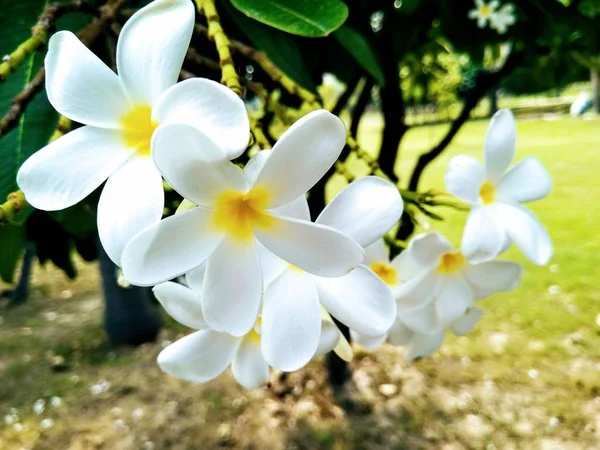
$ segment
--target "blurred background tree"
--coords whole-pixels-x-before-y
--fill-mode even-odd
[[[596,0],[525,0],[513,2],[515,22],[502,34],[489,27],[480,28],[468,14],[476,7],[470,1],[434,0],[220,0],[215,3],[220,17],[205,16],[200,6],[195,32],[180,78],[200,76],[223,81],[246,100],[251,117],[253,140],[241,163],[258,149],[269,148],[289,125],[309,111],[324,106],[343,117],[348,126],[347,146],[329,176],[351,180],[358,176],[347,163],[353,158],[361,161],[368,172],[389,178],[399,185],[407,208],[391,245],[396,252],[414,231],[416,217],[442,218],[433,209],[439,205],[448,206],[448,200],[434,192],[422,191],[419,181],[424,170],[447,147],[469,117],[491,115],[497,107],[498,93],[529,94],[551,90],[558,92],[572,82],[593,79],[595,107],[600,112],[600,29],[598,22],[600,3]],[[6,113],[0,121],[0,199],[16,192],[0,208],[0,275],[6,283],[14,282],[17,265],[23,261],[16,287],[6,294],[15,306],[27,297],[30,267],[34,259],[60,267],[71,279],[77,275],[72,257],[75,252],[88,262],[99,257],[105,297],[105,328],[112,344],[136,344],[155,339],[161,322],[148,290],[119,283],[119,272],[99,247],[95,222],[97,192],[78,205],[61,212],[33,211],[18,195],[15,175],[23,160],[46,144],[77,126],[54,112],[45,95],[43,60],[46,41],[55,30],[71,29],[113,68],[116,40],[122,24],[146,1],[116,1],[67,0],[52,4],[44,0],[1,1],[0,52],[5,55],[0,66],[0,109]],[[450,124],[445,135],[431,149],[424,149],[409,177],[400,180],[396,172],[401,142],[410,126],[444,120]],[[380,111],[383,122],[380,144],[373,156],[355,143],[359,124],[369,111]],[[326,202],[326,178],[311,191],[309,200],[313,217],[319,214]],[[341,384],[347,379],[347,366],[332,353],[328,361],[331,382]],[[218,52],[213,42],[215,22],[219,20],[228,39],[231,59]],[[168,189],[165,215],[173,214],[182,199]],[[483,99],[489,99],[487,110],[482,109]]]

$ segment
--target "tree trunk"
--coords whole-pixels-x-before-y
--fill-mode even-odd
[[[593,68],[589,71],[591,72],[592,96],[593,106],[596,113],[600,114],[600,68]]]
[[[35,244],[31,241],[27,240],[25,246],[25,252],[23,258],[23,263],[21,272],[17,286],[12,291],[10,294],[10,306],[15,306],[23,303],[27,300],[29,293],[30,280],[33,261],[36,253],[35,250]]]
[[[104,250],[98,239],[98,254],[99,264],[105,301],[105,309],[104,316],[105,330],[112,345],[138,345],[155,340],[159,332],[162,321],[157,307],[153,304],[150,288],[136,287],[132,286],[124,288],[117,283],[117,269]]]
[[[498,110],[498,98],[496,86],[488,92],[489,106],[489,117],[492,117]]]
[[[347,362],[341,359],[335,352],[331,351],[326,356],[326,365],[329,381],[334,388],[338,388],[345,384],[351,377],[350,369]],[[333,318],[334,321],[348,341],[350,343],[350,335],[348,327]]]

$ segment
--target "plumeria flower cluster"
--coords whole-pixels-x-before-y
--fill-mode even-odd
[[[471,19],[477,20],[477,24],[479,28],[485,28],[489,24],[490,28],[495,30],[500,34],[505,34],[509,27],[516,22],[516,17],[514,11],[514,5],[509,3],[500,6],[500,2],[497,0],[493,0],[487,3],[483,0],[475,0],[475,8],[469,11],[468,16]]]
[[[519,204],[545,196],[551,183],[538,161],[528,158],[504,174],[513,156],[515,135],[513,117],[505,110],[495,117],[486,138],[486,168],[470,157],[456,157],[445,176],[450,191],[472,206],[460,251],[437,233],[416,236],[403,254],[390,261],[383,237],[398,222],[404,207],[397,186],[371,175],[351,183],[330,202],[313,223],[305,194],[331,169],[347,141],[344,122],[325,110],[313,111],[295,122],[279,139],[272,150],[259,151],[243,168],[231,161],[246,151],[250,133],[248,116],[243,101],[222,84],[199,78],[176,82],[193,30],[195,11],[190,0],[156,0],[134,14],[122,29],[117,46],[117,76],[68,31],[52,36],[46,61],[48,99],[61,114],[84,125],[38,151],[21,166],[17,181],[31,204],[42,210],[60,210],[81,201],[104,183],[98,206],[98,228],[101,241],[111,259],[121,268],[128,284],[150,286],[168,314],[195,331],[165,348],[158,357],[159,367],[175,377],[200,383],[214,378],[230,367],[236,381],[251,389],[268,383],[270,367],[283,371],[297,371],[315,357],[332,350],[348,361],[353,351],[335,323],[345,324],[359,343],[372,348],[386,341],[406,346],[409,360],[433,353],[441,344],[446,327],[461,335],[469,331],[482,315],[474,301],[518,286],[523,269],[513,262],[491,261],[513,241],[537,264],[544,264],[552,254],[550,240],[536,218]],[[162,219],[164,203],[163,179],[185,199],[176,214]]]

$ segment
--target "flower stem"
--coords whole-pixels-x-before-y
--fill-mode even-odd
[[[222,75],[221,79],[221,83],[228,87],[242,98],[244,92],[240,82],[231,57],[230,48],[231,44],[220,23],[220,18],[216,9],[214,0],[196,0],[197,8],[199,12],[203,10],[207,20],[208,28],[207,36],[215,42],[217,52],[219,56],[219,63]]]

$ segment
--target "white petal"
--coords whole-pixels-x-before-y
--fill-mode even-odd
[[[53,107],[61,114],[79,123],[106,128],[121,128],[121,118],[129,111],[130,106],[120,84],[118,77],[72,33],[68,31],[60,31],[51,37],[48,46],[48,52],[44,62],[46,71],[46,90],[48,98]]]
[[[240,242],[230,238],[225,238],[208,261],[204,280],[203,301],[203,311],[205,320],[209,326],[217,331],[226,332],[235,336],[242,336],[249,332],[256,322],[263,293],[263,282],[260,261],[255,241]]]
[[[364,252],[361,246],[349,237],[332,228],[300,220],[273,216],[276,220],[273,229],[267,230],[255,229],[254,232],[256,237],[264,246],[275,254],[291,264],[316,275],[328,277],[335,277],[345,275],[363,261]]]
[[[260,150],[253,156],[248,161],[244,168],[244,173],[247,179],[249,184],[252,185],[255,183],[258,176],[262,170],[267,160],[270,156],[272,154],[272,150]]]
[[[435,304],[433,301],[420,308],[404,311],[400,310],[398,313],[398,317],[402,324],[414,331],[415,333],[434,334],[444,329],[439,320]],[[395,334],[392,331],[391,334]]]
[[[408,280],[398,287],[394,292],[398,307],[400,316],[400,311],[404,311],[422,307],[431,301],[436,292],[440,277],[436,274],[435,270],[424,270],[418,275]]]
[[[269,366],[263,356],[261,349],[260,342],[250,337],[246,337],[242,342],[232,363],[231,367],[233,376],[237,380],[239,384],[248,389],[256,389],[268,383],[269,379]]]
[[[483,315],[483,310],[477,307],[473,307],[468,310],[466,314],[452,323],[450,327],[454,333],[459,336],[463,336],[469,333],[476,325]]]
[[[542,164],[537,158],[531,156],[522,160],[505,174],[501,179],[497,187],[497,194],[499,198],[510,201],[519,203],[537,200],[542,198],[549,194],[552,184],[550,176]]]
[[[256,242],[263,274],[263,282],[265,286],[267,286],[284,272],[289,266],[287,262],[274,254],[258,241]]]
[[[217,82],[201,78],[192,78],[176,84],[166,91],[159,99],[153,111],[153,119],[160,123],[181,123],[190,125],[198,129],[217,145],[226,155],[228,159],[233,159],[241,155],[247,147],[250,135],[249,120],[243,101],[231,90]]]
[[[486,134],[484,147],[485,153],[485,167],[487,178],[493,183],[497,183],[508,167],[514,156],[515,150],[516,134],[516,130],[514,117],[511,111],[507,109],[502,109],[495,113],[490,122],[488,130]]]
[[[438,233],[433,232],[416,235],[411,241],[406,250],[415,262],[425,267],[437,267],[440,258],[443,254],[453,250],[453,246],[445,237]]]
[[[211,140],[198,130],[188,125],[182,124],[167,124],[157,128],[152,139],[152,153],[155,164],[169,184],[184,197],[197,204],[208,206],[214,205],[215,198],[225,190],[243,192],[247,191],[247,183],[243,174],[239,168],[227,160],[223,160],[221,152]]]
[[[272,213],[280,216],[303,220],[306,221],[311,221],[310,211],[307,199],[304,194],[296,199],[279,207],[275,208],[271,210]]]
[[[388,334],[388,339],[389,343],[395,346],[403,346],[408,344],[412,338],[415,333],[412,329],[407,326],[398,318],[397,318],[393,325]]]
[[[121,255],[128,242],[138,233],[161,219],[164,207],[164,196],[161,176],[150,158],[135,156],[109,177],[100,197],[97,217],[99,237],[106,252],[116,265],[121,266]]]
[[[125,277],[130,283],[140,286],[151,286],[177,277],[197,267],[210,257],[223,239],[223,234],[215,232],[214,228],[211,223],[212,211],[201,207],[197,207],[179,214],[169,217],[151,226],[134,237],[125,248],[122,259],[122,265]]]
[[[331,321],[325,320],[321,320],[321,335],[315,357],[323,355],[333,350],[338,344],[341,338],[341,334],[337,326]]]
[[[443,342],[444,334],[441,332],[432,335],[416,333],[412,338],[406,349],[404,357],[408,361],[412,361],[416,359],[426,357],[431,355],[437,351]]]
[[[493,259],[501,253],[505,240],[505,233],[503,229],[486,207],[475,206],[470,210],[463,232],[461,250],[463,254],[470,262],[475,264]]]
[[[193,3],[187,0],[155,0],[134,14],[125,24],[119,35],[116,58],[118,73],[124,90],[132,103],[153,106],[160,95],[177,82],[181,67],[190,42],[195,18],[195,11]]]
[[[467,281],[471,286],[477,298],[480,299],[487,297],[497,292],[506,292],[517,288],[521,281],[523,273],[523,268],[520,264],[506,261],[491,261],[485,263],[474,265],[468,265],[462,271]]]
[[[479,161],[472,157],[463,155],[459,155],[452,158],[449,163],[445,176],[446,189],[456,197],[471,204],[476,204],[479,200],[479,194],[481,185],[485,179],[484,169]]]
[[[364,264],[368,266],[374,263],[380,263],[389,264],[389,251],[383,239],[379,239],[370,245],[365,248],[365,255]]]
[[[209,329],[204,329],[190,334],[168,346],[159,353],[157,360],[158,364],[163,371],[175,377],[189,381],[198,382],[205,382],[215,378],[223,372],[230,364],[240,344],[240,340],[225,333],[219,333]]]
[[[337,117],[325,110],[318,110],[308,114],[296,122],[280,137],[271,154],[257,178],[255,186],[263,188],[272,194],[270,201],[269,208],[280,206],[293,200],[304,194],[320,180],[334,163],[340,154],[345,144],[346,134],[343,122]]]
[[[306,365],[315,354],[318,348],[321,335],[321,316],[318,293],[312,275],[292,269],[287,271],[271,283],[266,292],[262,311],[261,332],[261,343],[264,356],[269,365],[284,371],[295,371]]]
[[[500,221],[506,232],[509,237],[531,261],[538,265],[545,265],[551,258],[553,251],[552,243],[546,230],[535,216],[528,210],[524,207],[497,202],[493,206],[492,210],[496,220]]]
[[[467,309],[473,305],[474,301],[474,294],[464,278],[460,275],[442,277],[437,295],[435,301],[435,306],[438,317],[440,330],[444,329],[457,319],[464,315]]]
[[[378,240],[399,220],[403,209],[403,203],[398,189],[390,182],[376,176],[367,176],[350,184],[335,197],[325,208],[315,222],[330,226],[341,231],[356,240],[361,246],[366,247]]]
[[[202,264],[186,273],[185,278],[186,282],[193,291],[198,295],[202,295],[206,270],[207,262],[202,263]]]
[[[316,278],[320,301],[331,314],[350,328],[361,334],[372,337],[379,336],[387,332],[395,319],[396,313],[396,304],[388,287],[379,277],[365,266],[361,265],[345,276],[336,278]]]
[[[384,344],[388,336],[387,333],[380,336],[372,337],[366,336],[356,332],[353,330],[349,330],[353,341],[357,343],[361,346],[367,349],[372,350],[377,348]]]
[[[158,285],[153,288],[153,292],[158,301],[160,302],[169,315],[182,324],[188,327],[196,329],[206,328],[206,324],[203,317],[201,297],[189,288],[174,282],[166,282]]]
[[[406,281],[418,275],[429,268],[420,264],[411,256],[411,253],[405,250],[401,254],[396,256],[390,263],[391,266],[396,269],[397,281]],[[395,287],[391,290],[395,293]]]
[[[28,202],[37,209],[48,210],[59,210],[74,205],[86,197],[98,187],[127,160],[131,153],[121,142],[120,132],[92,127],[83,127],[69,133],[35,153],[23,163],[17,175],[17,183],[24,193]]]

